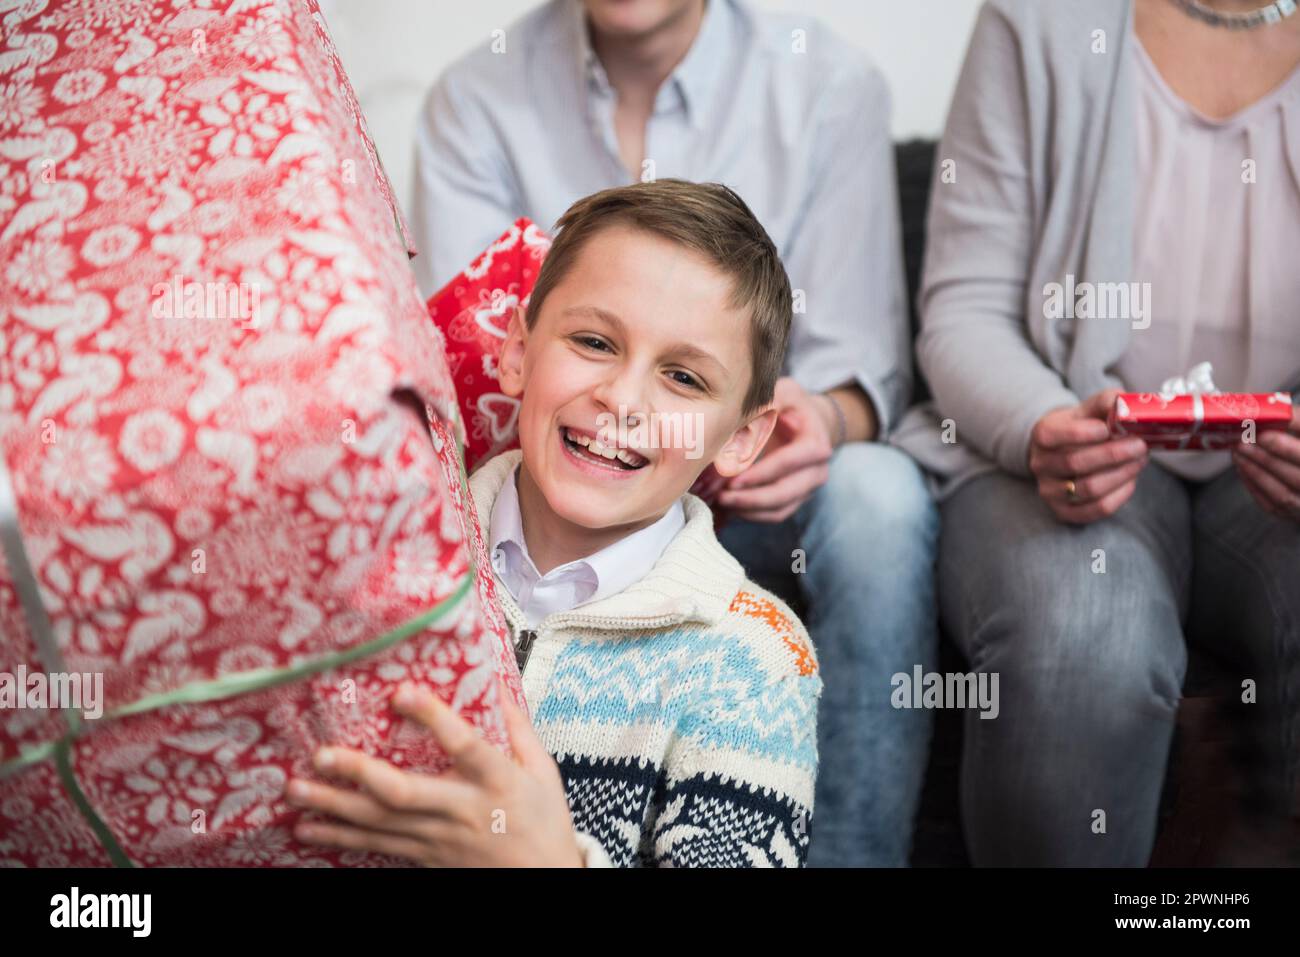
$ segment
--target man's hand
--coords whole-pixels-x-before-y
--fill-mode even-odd
[[[506,693],[501,695],[515,761],[481,739],[476,730],[430,692],[406,684],[394,697],[395,710],[429,729],[454,764],[442,777],[410,772],[351,749],[334,747],[317,750],[315,762],[319,771],[356,785],[356,791],[294,778],[285,791],[291,803],[335,817],[346,823],[301,821],[294,835],[305,842],[403,857],[428,866],[583,866],[559,769],[539,741],[527,719]]]
[[[807,393],[793,378],[782,377],[775,386],[774,404],[779,412],[777,423],[758,460],[743,472],[731,478],[716,500],[716,504],[747,520],[775,523],[785,520],[828,479],[832,444],[834,410],[826,403],[834,401],[824,395]]]
[[[1234,449],[1233,458],[1243,483],[1259,505],[1270,514],[1300,522],[1300,405],[1293,412],[1291,425],[1287,431],[1264,431],[1258,434],[1258,443],[1242,443]]]
[[[1029,468],[1037,480],[1039,494],[1062,522],[1084,524],[1115,514],[1134,493],[1138,476],[1149,460],[1148,448],[1141,438],[1110,438],[1107,417],[1120,390],[1110,389],[1097,394],[1078,405],[1055,410],[1046,414],[1035,424],[1031,437]]]

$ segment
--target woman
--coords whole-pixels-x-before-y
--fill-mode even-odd
[[[1189,639],[1236,663],[1258,748],[1251,781],[1276,827],[1295,807],[1300,641],[1300,422],[1231,453],[1150,453],[1140,440],[1110,438],[1105,422],[1117,388],[1150,392],[1199,361],[1211,361],[1222,391],[1292,392],[1300,382],[1300,55],[1300,18],[1287,0],[1253,13],[1264,0],[990,0],[980,15],[940,150],[931,212],[918,355],[936,400],[902,427],[896,440],[943,479],[939,584],[941,620],[977,670],[1000,673],[1001,719],[966,719],[962,815],[975,864],[1143,865],[1149,858]],[[1061,289],[1111,289],[1088,308],[1060,308]]]

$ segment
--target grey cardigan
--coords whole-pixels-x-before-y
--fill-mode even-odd
[[[1132,0],[988,0],[978,17],[937,157],[920,302],[922,325],[916,352],[935,399],[908,412],[891,439],[933,473],[944,496],[966,479],[995,468],[1026,476],[1030,432],[1041,415],[1121,382],[1108,371],[1125,351],[1131,326],[1127,319],[1047,319],[1045,287],[1073,275],[1077,282],[1131,282],[1137,157],[1135,65],[1128,49],[1132,37]],[[955,182],[944,182],[944,160],[954,161]],[[957,441],[945,443],[941,428],[947,418]]]

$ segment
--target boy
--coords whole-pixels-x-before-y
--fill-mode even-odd
[[[485,463],[471,480],[536,727],[507,705],[515,762],[485,744],[436,697],[409,687],[394,699],[399,711],[429,727],[453,758],[453,770],[439,778],[409,773],[343,748],[322,749],[317,768],[362,786],[361,793],[298,780],[289,787],[290,801],[343,818],[355,826],[303,823],[299,839],[404,856],[434,864],[801,866],[806,856],[816,765],[817,663],[805,630],[785,605],[755,585],[714,537],[711,510],[687,490],[710,462],[726,478],[755,462],[777,422],[773,399],[791,323],[791,289],[774,244],[742,200],[725,187],[664,180],[603,191],[576,203],[563,215],[525,316],[515,313],[500,359],[500,381],[507,394],[520,397],[520,448]]]
[[[785,369],[772,401],[780,416],[772,440],[754,467],[727,480],[713,503],[730,517],[718,536],[751,577],[784,597],[801,595],[825,682],[819,713],[818,825],[808,863],[833,867],[906,867],[927,760],[933,710],[894,708],[889,695],[891,675],[938,668],[934,574],[939,518],[920,467],[888,441],[912,398],[912,353],[887,83],[866,54],[808,14],[812,3],[785,11],[742,0],[546,0],[509,25],[485,16],[476,47],[446,69],[429,93],[419,119],[411,222],[420,254],[412,263],[426,294],[437,290],[518,216],[550,224],[577,198],[642,179],[669,178],[725,183],[744,196],[780,252],[797,298]],[[797,546],[805,559],[794,573],[790,556]]]

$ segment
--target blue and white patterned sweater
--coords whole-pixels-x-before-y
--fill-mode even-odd
[[[747,580],[741,565],[717,542],[709,507],[689,493],[684,498],[686,524],[645,577],[617,594],[548,617],[538,624],[523,674],[524,691],[540,740],[560,765],[574,822],[589,866],[802,866],[806,857],[816,770],[816,714],[821,685],[815,653],[804,627],[783,602]],[[487,529],[495,497],[522,456],[518,450],[495,456],[470,477],[470,488],[482,526]],[[498,579],[498,591],[514,639],[526,625],[521,610]]]

